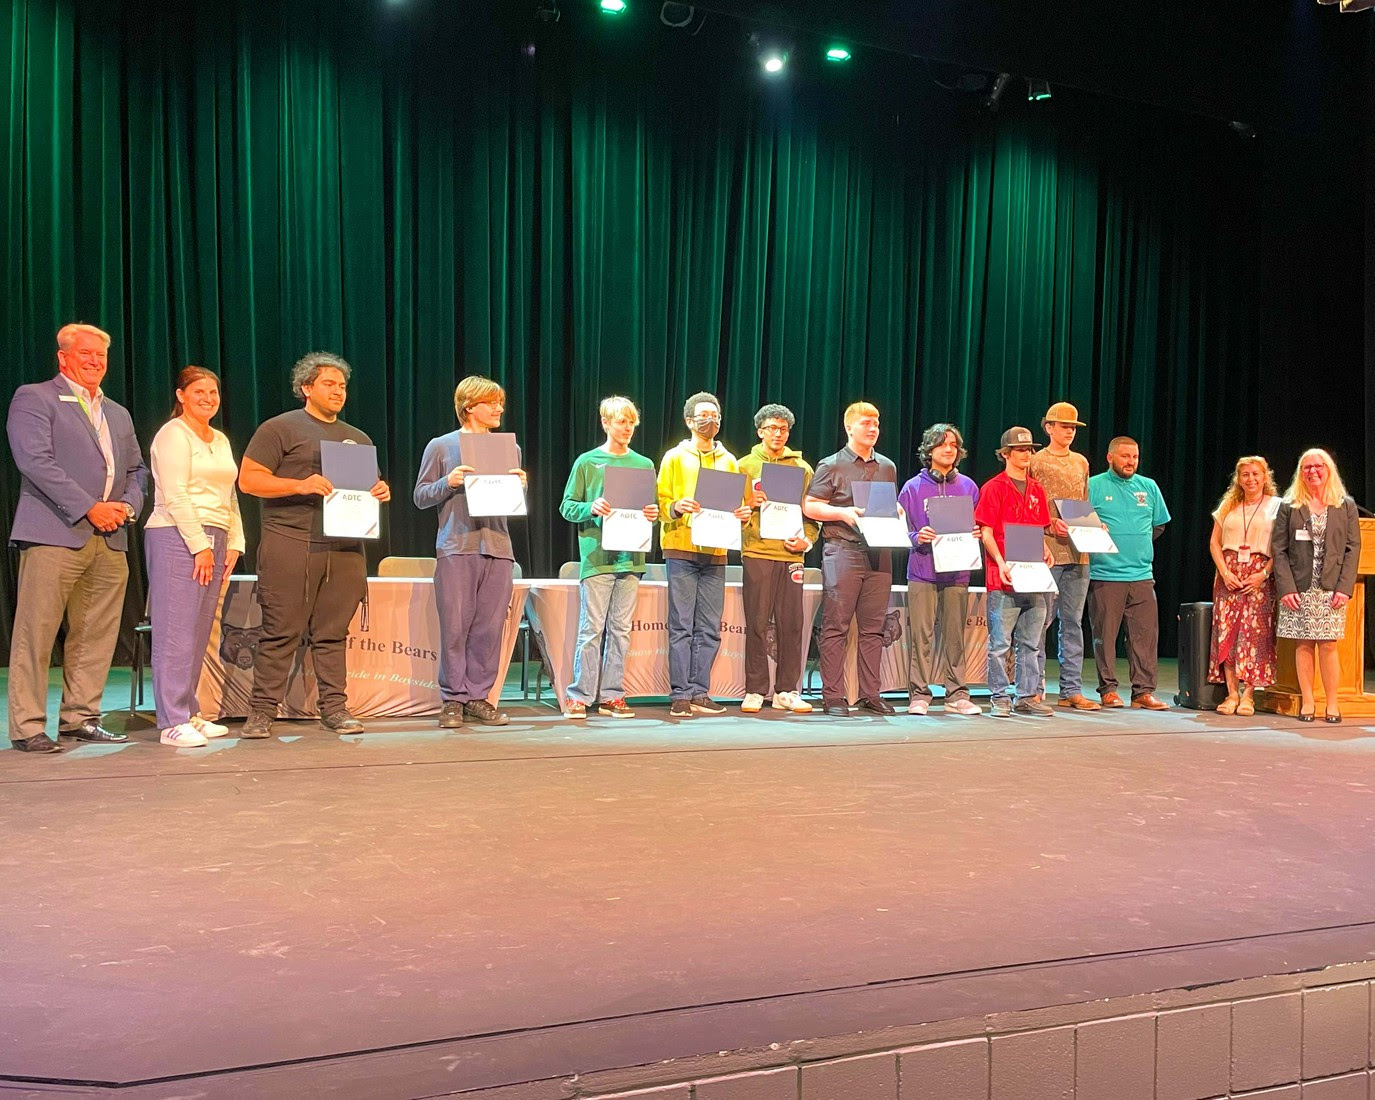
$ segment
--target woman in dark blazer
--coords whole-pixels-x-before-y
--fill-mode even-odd
[[[1277,620],[1277,636],[1296,641],[1295,662],[1301,697],[1300,721],[1315,720],[1314,665],[1320,670],[1326,701],[1325,721],[1335,723],[1341,720],[1338,704],[1339,663],[1336,643],[1344,636],[1346,608],[1354,590],[1361,541],[1356,504],[1347,493],[1330,454],[1320,449],[1305,450],[1273,524],[1271,553],[1280,605]]]

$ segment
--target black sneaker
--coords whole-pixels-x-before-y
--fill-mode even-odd
[[[694,710],[691,701],[687,699],[677,699],[672,702],[669,713],[671,717],[680,718],[689,718],[693,716]]]
[[[505,713],[500,711],[485,699],[468,701],[464,706],[464,712],[467,717],[474,719],[485,725],[503,726],[509,723],[509,716]]]
[[[322,726],[327,729],[340,734],[360,734],[366,731],[363,724],[346,710],[342,710],[328,715],[321,715],[320,720]]]
[[[727,707],[713,700],[706,694],[695,696],[690,702],[691,709],[695,712],[705,714],[716,715],[725,714]]]
[[[272,726],[275,716],[267,712],[253,712],[244,723],[239,734],[240,739],[265,739],[272,737]]]
[[[444,729],[461,728],[463,724],[463,718],[464,706],[462,701],[443,701],[438,720],[438,727]]]

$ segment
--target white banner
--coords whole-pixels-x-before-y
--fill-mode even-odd
[[[641,581],[633,617],[624,688],[628,698],[669,696],[667,612],[667,584],[662,581]],[[529,619],[546,656],[557,699],[566,698],[575,649],[579,609],[579,581],[531,581]],[[712,669],[711,694],[720,699],[738,699],[744,696],[744,626],[742,586],[735,581],[726,585],[721,648]],[[906,586],[893,587],[880,672],[883,691],[908,690],[908,659]],[[970,589],[965,631],[967,683],[985,683],[987,632],[984,589]],[[809,638],[821,604],[821,585],[811,584],[804,586],[804,620]],[[847,693],[851,701],[857,698],[855,630],[852,624],[847,661]]]
[[[348,704],[356,716],[412,716],[437,714],[440,704],[437,677],[440,642],[433,582],[430,578],[369,578],[368,583],[368,630],[362,630],[362,608],[353,616],[348,639]],[[202,714],[212,717],[245,718],[250,710],[253,654],[261,634],[261,615],[256,596],[256,576],[234,576],[228,584],[207,650],[197,693]],[[293,664],[280,716],[288,718],[312,718],[318,715],[316,684],[308,647],[301,647]],[[529,587],[527,582],[515,581],[505,623],[497,681],[488,701],[498,703]]]

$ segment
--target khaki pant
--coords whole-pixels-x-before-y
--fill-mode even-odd
[[[118,637],[128,576],[127,554],[110,548],[106,539],[94,534],[81,549],[36,545],[21,550],[17,602],[8,676],[9,706],[8,735],[11,742],[45,734],[48,676],[54,642],[65,615],[67,626],[63,664],[63,688],[58,731],[71,730],[101,717],[101,700]]]
[[[969,691],[965,679],[965,635],[968,589],[966,584],[931,583],[909,579],[908,586],[909,696],[911,700],[932,700],[931,686],[938,683],[944,685],[946,705],[961,698],[969,699]]]

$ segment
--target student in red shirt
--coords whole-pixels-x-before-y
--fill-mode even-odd
[[[1045,490],[1028,472],[1036,445],[1028,428],[1014,426],[1003,433],[997,453],[1005,469],[981,487],[975,515],[985,549],[988,637],[988,683],[992,700],[991,717],[1004,718],[1014,713],[1042,718],[1053,715],[1053,709],[1035,698],[1039,685],[1039,652],[1043,642],[1049,602],[1042,593],[1017,593],[1012,590],[1010,569],[1005,558],[1005,529],[1007,524],[1028,524],[1046,527],[1051,523]],[[1016,641],[1016,692],[1010,692],[1006,664],[1007,652]],[[1053,561],[1048,550],[1043,550],[1048,567]]]

